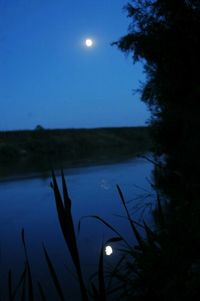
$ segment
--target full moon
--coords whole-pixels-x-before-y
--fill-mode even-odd
[[[89,38],[88,37],[85,41],[86,48],[87,47],[92,47],[93,45],[93,40]]]

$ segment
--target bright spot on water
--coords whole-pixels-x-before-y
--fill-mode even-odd
[[[113,252],[113,250],[111,246],[106,246],[105,248],[105,252],[107,256],[110,256]]]

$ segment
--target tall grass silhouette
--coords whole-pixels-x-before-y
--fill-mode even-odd
[[[54,172],[52,174],[52,187],[54,192],[54,196],[60,227],[71,256],[72,261],[76,269],[76,271],[79,281],[82,300],[89,300],[89,296],[95,300],[104,300],[113,293],[118,292],[118,298],[125,298],[129,296],[131,290],[133,296],[138,292],[137,287],[138,286],[133,284],[138,282],[139,276],[142,276],[147,268],[142,259],[145,258],[146,262],[151,261],[158,256],[161,249],[161,245],[159,239],[159,235],[154,232],[144,221],[142,226],[144,234],[141,234],[138,228],[138,224],[132,218],[127,207],[126,202],[121,189],[119,185],[116,187],[128,221],[134,237],[136,238],[136,245],[132,245],[121,235],[119,231],[100,216],[86,216],[88,218],[92,218],[97,220],[112,231],[114,236],[102,244],[99,257],[99,264],[97,268],[98,288],[92,281],[91,286],[91,291],[87,291],[82,272],[78,247],[74,227],[73,218],[71,212],[71,201],[68,194],[67,186],[63,172],[61,170],[62,188],[62,195],[61,195]],[[120,242],[124,245],[121,251],[121,257],[114,268],[107,273],[109,276],[109,280],[105,282],[104,252],[105,246],[111,243]],[[160,228],[163,228],[163,211],[159,195],[157,199],[158,209],[158,224],[160,221]],[[58,281],[53,272],[50,272],[58,291]],[[82,217],[77,228],[80,232],[81,220],[86,217]],[[48,266],[52,265],[51,261],[48,257]],[[110,284],[114,282],[115,288]],[[124,284],[126,288],[124,292]],[[116,283],[118,284],[116,288]]]
[[[78,225],[78,231],[80,231],[81,223],[84,218],[91,218],[97,220],[110,230],[113,234],[107,241],[103,241],[99,253],[99,262],[96,267],[95,280],[93,276],[90,279],[90,287],[85,282],[82,268],[83,266],[80,260],[80,251],[78,247],[77,238],[75,231],[75,227],[71,210],[72,202],[69,196],[66,182],[63,171],[61,171],[62,192],[61,192],[54,172],[52,172],[52,180],[51,185],[54,195],[54,200],[61,232],[69,252],[73,264],[75,268],[80,289],[80,295],[82,301],[96,300],[100,301],[113,300],[142,300],[143,296],[163,296],[159,291],[159,284],[161,280],[165,281],[169,273],[169,270],[164,271],[162,269],[167,267],[165,261],[167,257],[169,248],[171,248],[165,222],[162,204],[159,194],[157,192],[157,209],[156,216],[157,226],[156,230],[152,230],[144,220],[142,224],[134,221],[130,214],[122,191],[119,185],[116,186],[120,201],[122,205],[131,230],[136,242],[133,245],[123,237],[119,230],[101,217],[97,215],[93,215],[81,218]],[[13,301],[17,300],[24,301],[37,301],[36,296],[39,296],[42,301],[49,300],[41,282],[37,281],[37,287],[32,276],[31,267],[26,244],[24,229],[22,229],[21,235],[25,259],[24,267],[17,283],[14,286],[12,273],[11,269],[8,274],[8,300]],[[43,245],[44,256],[49,272],[49,276],[57,294],[57,300],[63,301],[67,300],[63,287],[56,271],[56,268],[45,246]],[[116,245],[120,254],[118,261],[111,267],[105,266],[105,247],[111,243]],[[139,225],[142,229],[142,233],[138,229]]]

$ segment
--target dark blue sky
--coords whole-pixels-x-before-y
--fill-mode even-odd
[[[133,90],[139,88],[139,82],[144,80],[141,64],[133,65],[131,60],[110,44],[125,34],[130,20],[126,17],[126,13],[122,9],[127,1],[123,0],[40,0],[0,0],[0,99],[1,107],[0,130],[21,129],[31,129],[40,124],[47,128],[69,128],[120,126],[127,126],[144,125],[149,117],[149,113],[137,94],[133,94]],[[86,37],[93,37],[95,44],[91,49],[85,47],[83,42]]]

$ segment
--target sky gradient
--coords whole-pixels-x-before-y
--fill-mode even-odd
[[[139,94],[133,94],[134,89],[140,88],[140,82],[145,80],[141,64],[133,65],[131,57],[127,57],[111,44],[126,33],[130,21],[122,9],[127,1],[123,0],[87,0],[83,1],[61,0],[0,0],[0,101],[1,107],[0,130],[25,129],[33,129],[39,124],[47,128],[80,128],[145,125],[150,115],[146,107],[139,99]],[[84,47],[84,39],[88,37],[94,38],[94,46],[90,48]]]

